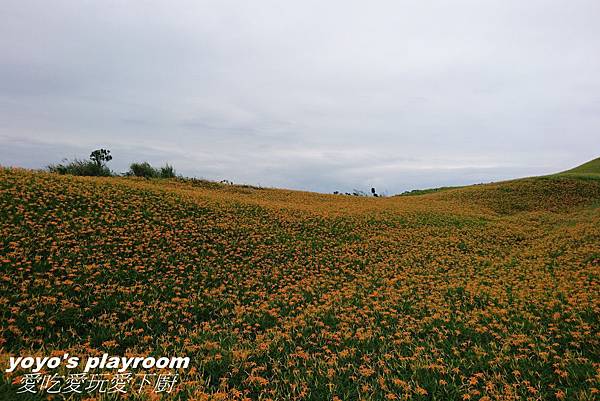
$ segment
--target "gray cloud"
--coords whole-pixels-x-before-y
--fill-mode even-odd
[[[85,157],[93,147],[109,147],[115,155],[113,169],[125,170],[129,161],[145,159],[158,164],[168,161],[185,174],[257,184],[323,191],[344,190],[374,186],[393,192],[419,187],[470,183],[553,172],[600,155],[600,27],[600,3],[594,0],[556,1],[383,1],[369,4],[357,1],[301,2],[258,1],[89,2],[7,0],[0,7],[0,163],[36,167],[71,156]]]

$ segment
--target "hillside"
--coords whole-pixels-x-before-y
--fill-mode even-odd
[[[333,400],[372,399],[592,399],[598,394],[600,369],[600,179],[587,179],[597,174],[600,158],[564,174],[458,188],[412,196],[368,198],[166,180],[72,177],[14,169],[0,169],[0,350],[3,355],[46,354],[53,351],[82,355],[109,353],[113,355],[189,355],[192,368],[179,371],[184,382],[171,397],[175,399],[288,399]],[[20,375],[1,372],[0,392],[18,400],[15,379]]]
[[[600,157],[599,157],[574,168],[563,172],[558,174],[563,175],[572,175],[589,176],[597,178],[600,178]]]

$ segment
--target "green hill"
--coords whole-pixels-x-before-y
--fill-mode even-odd
[[[503,192],[509,192],[516,187],[522,186],[528,181],[533,181],[546,180],[550,178],[583,178],[600,179],[600,157],[583,164],[572,169],[546,176],[539,176],[516,179],[506,181],[489,183],[484,185],[479,184],[475,185],[416,189],[404,192],[393,196],[417,196],[449,191],[464,188],[468,191],[483,192],[487,191],[491,188],[496,188],[501,187]],[[545,185],[539,185],[534,189],[548,191],[548,184],[554,181],[546,181]],[[567,184],[563,183],[558,186],[564,189],[570,185],[581,185],[574,182]],[[489,200],[502,202],[502,197],[488,197]],[[539,198],[529,198],[535,203]],[[515,201],[520,202],[526,198],[522,197]]]
[[[600,178],[600,157],[592,160],[574,168],[560,173],[557,175],[573,175],[584,176],[592,178]]]

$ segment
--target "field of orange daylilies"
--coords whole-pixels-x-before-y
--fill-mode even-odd
[[[215,184],[200,181],[70,177],[16,169],[0,169],[0,392],[8,399],[43,399],[49,395],[16,395],[21,372],[5,373],[9,355],[145,355],[190,357],[190,368],[180,370],[181,383],[162,399],[201,400],[592,400],[600,397],[600,180],[571,177],[542,177],[446,190],[423,195],[367,198]],[[121,395],[119,399],[157,399],[151,392]],[[64,398],[117,399],[116,395],[70,395]]]

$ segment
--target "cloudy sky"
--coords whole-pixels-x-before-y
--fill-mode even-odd
[[[2,0],[0,7],[0,164],[39,168],[67,157],[86,157],[99,146],[113,150],[112,169],[124,172],[131,161],[170,162],[184,175],[244,183],[320,191],[378,188],[391,194],[413,188],[473,183],[554,172],[600,156],[600,2],[596,0],[524,0],[264,1],[166,1]]]

